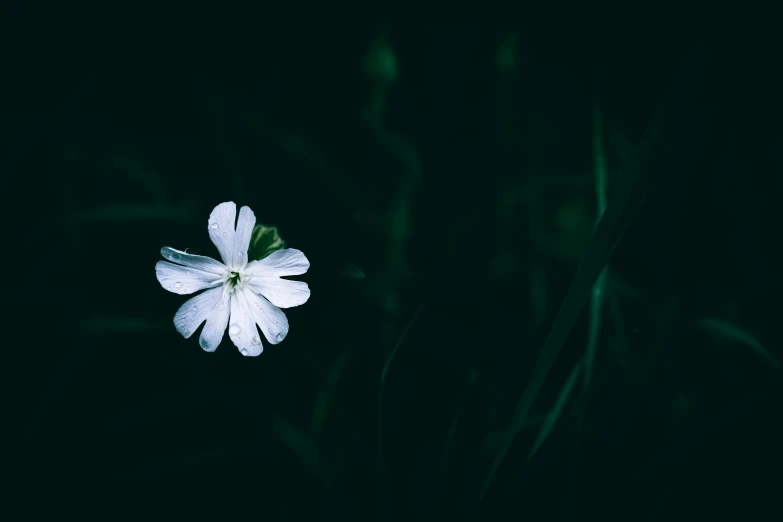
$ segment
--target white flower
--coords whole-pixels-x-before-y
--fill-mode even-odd
[[[206,321],[198,343],[206,351],[214,351],[220,343],[227,325],[231,340],[244,356],[258,356],[263,350],[256,324],[270,344],[278,344],[286,337],[289,327],[287,318],[281,309],[300,305],[306,302],[311,294],[305,282],[288,280],[280,277],[304,274],[311,264],[300,250],[292,249],[280,249],[261,260],[248,262],[248,249],[256,218],[248,206],[241,207],[237,222],[235,202],[225,202],[214,208],[208,221],[208,231],[222,258],[222,263],[208,257],[190,254],[166,246],[161,249],[162,256],[172,262],[160,261],[156,263],[156,277],[163,287],[171,292],[184,295],[206,290],[188,301],[178,310],[174,318],[175,329],[187,339]]]

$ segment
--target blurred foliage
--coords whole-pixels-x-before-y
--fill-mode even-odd
[[[767,518],[779,509],[781,347],[775,319],[780,308],[781,136],[774,42],[696,33],[701,24],[622,22],[598,12],[588,16],[508,17],[500,25],[319,23],[288,27],[271,20],[253,31],[217,30],[206,49],[190,48],[176,30],[161,41],[130,39],[115,45],[53,44],[19,53],[3,99],[3,196],[12,214],[32,217],[11,248],[26,264],[11,270],[10,306],[20,313],[6,347],[15,359],[7,367],[21,370],[19,444],[7,447],[29,492],[52,491],[81,506],[173,504],[178,517],[201,511],[210,498],[221,499],[221,519],[250,514],[266,520],[530,520]],[[251,207],[258,218],[252,258],[285,246],[302,250],[310,261],[310,302],[286,311],[292,328],[286,340],[252,361],[240,356],[227,337],[213,354],[177,334],[170,321],[183,299],[160,288],[152,271],[162,245],[216,257],[205,228],[212,207],[228,200]],[[713,115],[700,134],[679,137],[683,153],[674,156],[633,216],[622,216],[627,230],[565,341],[481,504],[478,498],[567,291],[594,238],[595,224],[627,181],[640,139],[683,63],[685,52],[702,36],[714,56],[702,99]],[[49,314],[36,337],[21,329],[37,309]],[[51,30],[45,42],[71,42]],[[36,508],[67,510],[55,501]]]

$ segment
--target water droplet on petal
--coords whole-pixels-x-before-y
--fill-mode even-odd
[[[179,289],[180,288],[182,287],[182,283],[180,282],[176,282],[175,285],[175,287]]]
[[[248,351],[245,349],[241,349],[240,352],[243,356],[247,356],[248,355]]]
[[[218,223],[212,223],[211,227],[214,231],[215,230],[218,228]],[[225,236],[225,233],[224,234]]]
[[[278,342],[280,342],[284,339],[285,335],[281,332],[275,336],[275,340]]]
[[[253,339],[253,343],[256,344],[261,344],[261,341],[260,336],[256,335]]]
[[[236,335],[240,333],[241,329],[241,327],[237,324],[235,323],[230,326],[229,333],[232,335]]]

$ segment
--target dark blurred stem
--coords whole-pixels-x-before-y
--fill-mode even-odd
[[[584,362],[583,390],[586,390],[590,383],[600,334],[601,316],[608,275],[606,267],[598,278],[592,291],[590,306],[590,316],[587,347]],[[600,109],[596,102],[593,113],[594,135],[593,151],[594,155],[595,189],[597,206],[596,213],[596,225],[600,219],[606,207],[607,193],[607,180],[602,130],[602,121]]]
[[[583,367],[582,393],[584,397],[591,384],[600,333],[602,312],[607,285],[608,273],[605,267],[595,282],[590,299],[590,312],[588,330],[588,337]],[[596,227],[605,210],[607,201],[607,175],[603,139],[602,119],[599,105],[596,101],[593,108],[593,151],[596,206]],[[581,436],[587,408],[582,407],[579,412],[573,432],[574,440],[571,451],[569,482],[569,492],[565,505],[565,512],[566,518],[575,516],[572,505],[574,492],[578,490],[580,479],[577,472],[580,460]]]

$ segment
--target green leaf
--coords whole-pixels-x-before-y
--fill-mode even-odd
[[[286,247],[286,243],[280,236],[276,227],[259,224],[254,227],[251,237],[248,253],[248,260],[251,261],[263,259],[273,252]]]

